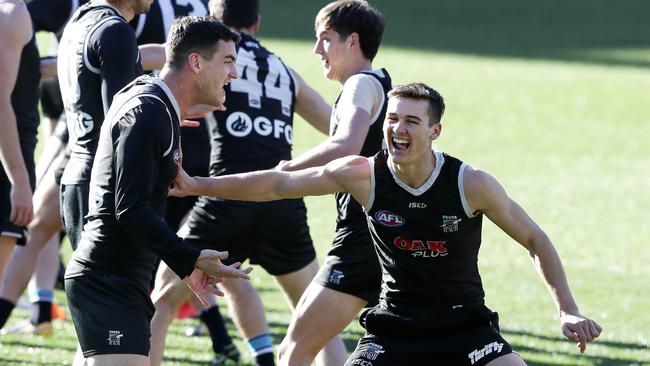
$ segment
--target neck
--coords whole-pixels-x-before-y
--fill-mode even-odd
[[[342,79],[339,83],[343,84],[352,76],[360,72],[372,70],[372,62],[364,58],[363,58],[353,66],[348,72],[344,74]]]
[[[192,84],[188,82],[188,76],[181,72],[170,68],[166,64],[161,71],[159,76],[167,85],[176,99],[180,110],[181,117],[184,116],[189,107],[191,106],[193,98],[193,91],[188,86]]]
[[[248,36],[253,37],[255,33],[251,28],[238,28],[240,29],[230,28],[235,32],[236,32],[247,35]]]
[[[134,18],[135,14],[133,8],[129,6],[129,2],[121,1],[117,2],[109,0],[101,0],[97,3],[102,3],[108,5],[112,7],[123,17],[124,17],[127,22],[129,22]]]
[[[388,160],[388,163],[392,169],[402,182],[406,183],[409,186],[416,189],[420,187],[428,180],[436,166],[436,158],[434,153],[431,150],[428,154],[408,164],[395,164],[390,156]]]

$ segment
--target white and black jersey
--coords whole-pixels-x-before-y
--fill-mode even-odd
[[[392,88],[391,79],[388,73],[384,68],[379,70],[365,71],[361,73],[374,77],[380,83],[384,93],[384,97],[383,104],[372,118],[367,135],[359,155],[367,157],[373,156],[384,148],[383,135],[383,123],[386,111],[388,99],[386,95]],[[353,199],[349,193],[336,193],[337,215],[336,226],[337,224],[337,231],[343,231],[343,228],[353,228],[357,230],[365,231],[366,225],[364,218],[363,210],[359,204]],[[334,118],[331,127],[331,136],[335,133],[338,126]],[[336,101],[334,108],[335,110],[341,96],[341,93]],[[345,236],[339,236],[340,239],[345,239]]]
[[[241,34],[241,40],[237,47],[237,69],[239,78],[232,80],[226,88],[226,111],[213,113],[213,118],[208,118],[208,125],[211,135],[211,149],[210,176],[216,176],[272,168],[278,164],[280,160],[290,160],[293,137],[292,123],[297,91],[296,82],[288,67],[275,55],[262,46],[256,39],[245,34]]]
[[[366,209],[368,224],[382,268],[383,276],[380,307],[399,315],[421,320],[425,313],[429,318],[433,316],[436,309],[449,309],[483,302],[484,294],[477,264],[478,253],[481,241],[482,214],[470,212],[465,197],[463,185],[463,173],[466,166],[462,161],[443,153],[435,152],[436,166],[428,180],[421,187],[414,189],[402,182],[387,164],[388,153],[384,150],[369,160],[375,164],[372,168],[371,192]]]
[[[88,181],[99,134],[104,116],[115,94],[123,87],[143,72],[133,29],[115,9],[108,5],[91,2],[79,8],[66,26],[60,43],[58,57],[58,74],[70,138],[71,156],[62,178],[62,184],[80,184]]]
[[[207,0],[155,0],[151,5],[148,12],[137,15],[130,23],[136,33],[138,44],[157,43],[165,43],[172,23],[177,17],[186,16],[204,16],[209,14]]]
[[[88,223],[84,227],[81,241],[66,272],[67,279],[79,276],[87,272],[112,273],[132,279],[147,294],[156,259],[161,258],[182,278],[190,274],[200,251],[186,243],[176,235],[163,219],[168,188],[178,170],[177,164],[180,157],[180,112],[176,100],[164,81],[156,77],[142,76],[127,86],[116,96],[103,125],[90,184]]]

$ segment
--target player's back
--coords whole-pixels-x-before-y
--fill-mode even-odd
[[[281,160],[288,160],[291,156],[293,133],[292,125],[297,91],[297,84],[288,67],[275,55],[262,46],[257,40],[243,33],[242,38],[238,46],[237,63],[238,79],[233,80],[226,88],[226,111],[214,113],[208,120],[212,146],[210,172],[212,176],[272,168]]]

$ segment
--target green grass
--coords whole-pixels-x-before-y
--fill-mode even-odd
[[[484,2],[480,1],[394,2],[388,0],[372,2],[388,16],[386,43],[374,65],[388,68],[396,84],[422,80],[442,92],[447,104],[443,133],[435,146],[493,174],[552,238],[563,260],[572,291],[583,313],[594,318],[605,329],[602,337],[588,347],[586,354],[580,356],[574,344],[562,338],[558,319],[548,293],[534,271],[525,251],[486,220],[479,262],[489,306],[500,313],[503,334],[530,365],[594,365],[598,366],[650,365],[650,271],[647,241],[650,236],[647,209],[650,205],[650,108],[650,52],[645,16],[650,6],[640,1],[605,2],[580,0],[566,5],[558,1]],[[264,3],[263,41],[332,102],[340,86],[323,78],[317,58],[311,54],[312,16],[324,2],[301,2],[296,12],[283,13]],[[33,364],[44,365],[69,363],[74,352],[74,333],[70,322],[57,323],[56,338],[5,336],[0,339],[0,364]],[[166,357],[170,364],[202,364],[211,358],[208,338],[188,338],[182,335],[183,326],[194,321],[176,321],[170,332]],[[284,298],[271,278],[257,267],[252,280],[262,295],[276,345],[281,340],[290,318]],[[333,197],[308,198],[309,222],[320,260],[327,251],[333,234],[334,210]],[[295,127],[295,152],[301,152],[325,138],[299,120]],[[353,323],[343,336],[350,350],[363,331]],[[18,310],[10,320],[11,324],[27,316]],[[279,9],[290,0],[276,0]],[[63,293],[57,293],[58,302],[64,303]]]

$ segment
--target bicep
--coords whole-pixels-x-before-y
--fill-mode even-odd
[[[469,178],[465,176],[465,188],[471,209],[482,212],[496,225],[508,235],[527,249],[531,249],[531,242],[540,229],[519,204],[510,198],[503,187],[495,178],[484,172],[478,171],[472,171]]]
[[[97,44],[100,67],[100,76],[102,84],[102,96],[104,104],[104,110],[107,111],[115,94],[126,85],[137,77],[136,70],[136,65],[139,60],[139,52],[135,42],[135,37],[131,28],[126,24],[117,23],[109,27],[99,34],[99,38]]]
[[[22,50],[26,43],[25,38],[28,38],[31,32],[23,26],[17,25],[14,27],[10,24],[16,22],[8,21],[0,27],[0,75],[3,75],[0,79],[0,94],[3,100],[10,96],[15,86],[21,58]],[[7,19],[1,19],[3,22]]]
[[[370,124],[370,113],[367,111],[361,108],[353,106],[350,106],[339,109],[337,107],[337,115],[340,117],[335,134],[332,136],[332,140],[343,146],[347,149],[347,155],[356,155],[360,153],[369,130]]]

